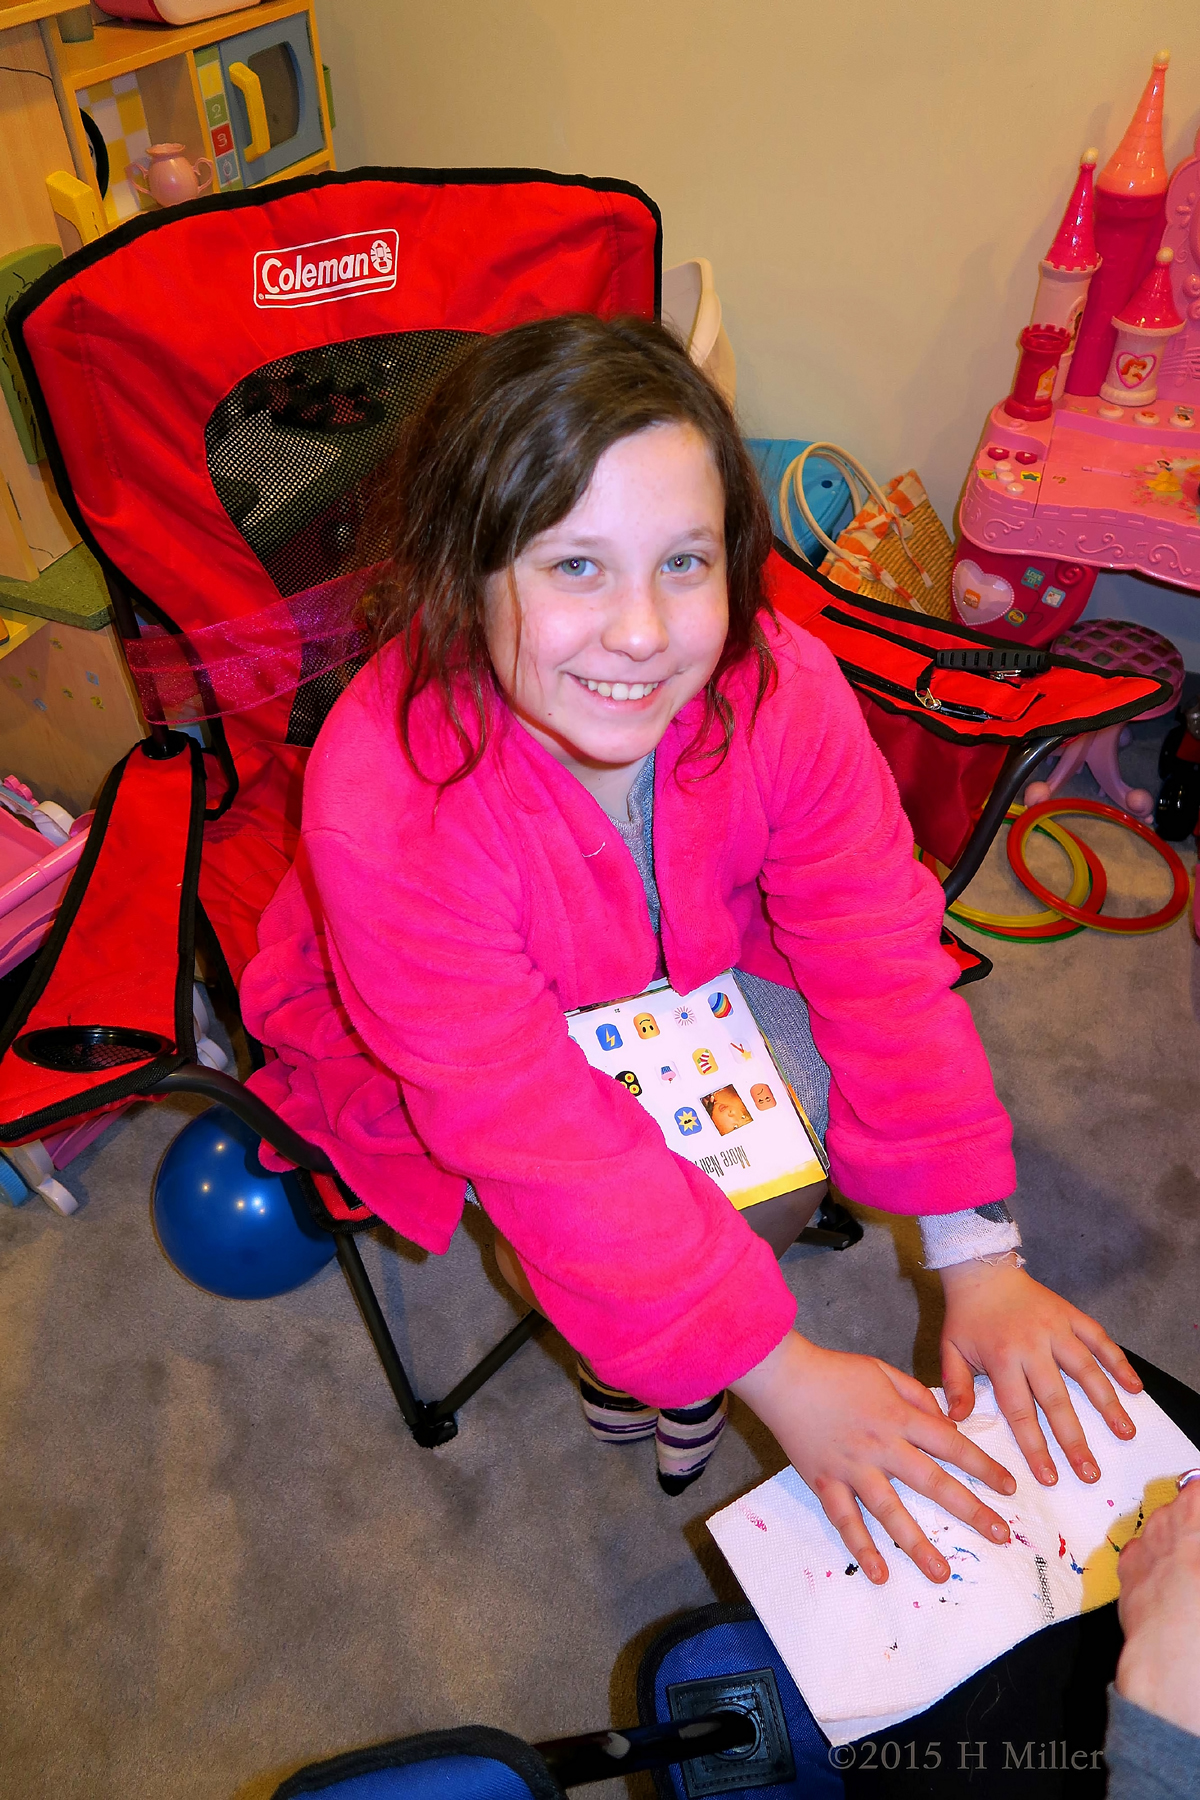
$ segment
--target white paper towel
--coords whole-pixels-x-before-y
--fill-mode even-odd
[[[1103,1477],[1092,1486],[1077,1479],[1041,1419],[1059,1470],[1058,1485],[1046,1490],[1031,1475],[987,1380],[978,1380],[973,1414],[959,1428],[1012,1473],[1018,1485],[1013,1497],[1000,1496],[955,1468],[949,1470],[1010,1522],[1011,1542],[1003,1547],[983,1538],[898,1482],[903,1503],[951,1566],[951,1582],[939,1587],[922,1575],[869,1514],[863,1516],[890,1569],[888,1583],[875,1588],[858,1569],[806,1483],[790,1468],[709,1519],[709,1527],[817,1721],[834,1745],[844,1744],[918,1714],[1019,1641],[1051,1623],[1104,1604],[1117,1595],[1116,1556],[1148,1513],[1175,1496],[1174,1476],[1197,1463],[1197,1449],[1146,1394],[1120,1397],[1138,1432],[1130,1442],[1116,1439],[1076,1384],[1067,1380],[1073,1402]]]

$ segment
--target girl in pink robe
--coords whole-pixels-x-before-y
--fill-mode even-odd
[[[954,1427],[971,1410],[973,1370],[987,1371],[1035,1473],[1057,1478],[1032,1402],[1036,1398],[1077,1474],[1099,1478],[1061,1375],[1074,1376],[1120,1436],[1133,1431],[1104,1370],[1132,1393],[1139,1380],[1102,1328],[1025,1274],[1004,1202],[1016,1186],[1009,1126],[940,936],[942,893],[918,863],[894,784],[828,651],[771,612],[760,583],[771,529],[757,480],[725,403],[657,326],[579,317],[545,321],[478,343],[440,387],[407,435],[397,463],[390,571],[372,603],[382,647],[330,713],[307,766],[301,853],[265,914],[242,992],[247,1025],[276,1055],[252,1083],[386,1221],[428,1250],[446,1249],[470,1182],[500,1235],[501,1266],[584,1357],[600,1394],[635,1395],[649,1413],[696,1414],[703,1439],[719,1392],[730,1387],[765,1419],[871,1579],[886,1580],[886,1562],[862,1523],[859,1500],[934,1581],[950,1572],[898,1500],[894,1476],[1001,1541],[1005,1521],[938,1464],[949,1462],[1006,1494],[1012,1478]],[[567,1034],[565,1011],[638,993],[661,970],[684,993],[731,967],[806,1002],[812,1040],[830,1072],[826,1142],[834,1182],[852,1200],[940,1223],[947,1305],[942,1361],[950,1419],[918,1382],[874,1359],[824,1351],[793,1330],[795,1306],[770,1246],[613,1077],[592,1069]],[[639,865],[625,835],[634,788],[651,791],[652,869]]]

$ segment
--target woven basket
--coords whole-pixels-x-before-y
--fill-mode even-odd
[[[953,617],[951,599],[952,544],[915,470],[896,476],[881,490],[866,469],[844,450],[831,443],[814,443],[791,462],[780,485],[780,513],[792,549],[804,555],[790,527],[787,501],[789,486],[805,523],[828,552],[819,568],[830,581],[850,591],[947,620]],[[838,467],[850,486],[857,512],[835,541],[825,534],[811,514],[804,495],[802,479],[805,461],[813,452]]]

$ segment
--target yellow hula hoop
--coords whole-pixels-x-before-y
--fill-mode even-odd
[[[1037,913],[1006,916],[990,914],[969,906],[960,899],[947,909],[951,916],[984,929],[1004,930],[1034,928],[1060,922],[1063,915],[1049,908]],[[1072,835],[1056,826],[1052,820],[1041,821],[1041,829],[1064,851],[1071,865],[1073,881],[1066,899],[1068,904],[1077,907],[1087,898],[1090,881],[1089,870],[1081,848]],[[1024,806],[1015,804],[1009,808],[1006,819],[1012,822],[1026,810]]]

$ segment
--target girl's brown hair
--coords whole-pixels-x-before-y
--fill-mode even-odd
[[[758,702],[768,690],[776,668],[757,615],[768,606],[761,573],[771,542],[771,520],[755,471],[725,399],[691,362],[679,341],[660,325],[632,317],[609,320],[581,314],[549,318],[479,340],[440,384],[403,434],[373,526],[389,547],[388,565],[366,608],[376,645],[403,635],[409,650],[399,709],[400,738],[411,762],[410,721],[414,702],[430,684],[440,688],[464,758],[450,780],[461,780],[477,766],[487,743],[488,695],[499,692],[484,636],[484,584],[488,576],[510,567],[528,544],[567,515],[585,493],[598,460],[614,443],[652,425],[676,421],[694,426],[707,441],[724,488],[729,627],[722,658],[705,691],[706,709],[697,744],[719,723],[724,738],[708,755],[723,756],[732,738],[735,719],[719,678],[750,653],[758,663]]]

